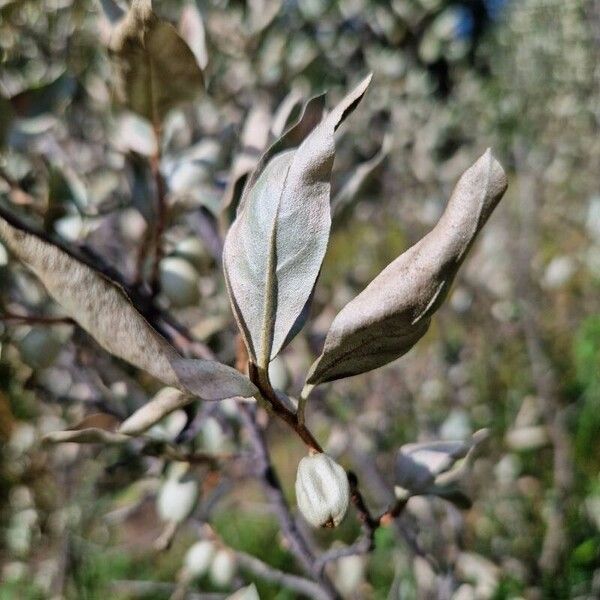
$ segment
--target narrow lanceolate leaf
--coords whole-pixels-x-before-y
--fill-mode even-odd
[[[163,338],[156,332],[136,309],[122,289],[104,276],[76,259],[64,250],[40,237],[11,224],[12,218],[5,214],[0,219],[0,237],[11,251],[34,272],[57,303],[108,352],[149,373],[166,384],[207,400],[215,400],[238,396],[252,396],[256,390],[249,380],[235,370],[217,362],[185,359]]]
[[[133,0],[129,11],[115,30],[110,45],[114,62],[115,92],[116,98],[128,108],[146,118],[158,126],[168,111],[180,103],[193,100],[203,89],[203,76],[194,54],[172,25],[160,19],[152,10],[151,0]]]
[[[154,398],[140,408],[124,421],[118,430],[120,433],[128,435],[138,435],[146,431],[165,417],[171,413],[187,404],[191,401],[191,397],[175,388],[166,387],[159,391]]]
[[[300,316],[313,290],[327,246],[330,227],[330,179],[335,151],[334,134],[336,128],[361,100],[370,81],[368,76],[321,121],[296,149],[275,153],[267,151],[271,159],[267,162],[260,160],[258,177],[252,176],[242,198],[237,218],[229,230],[224,246],[224,269],[233,310],[247,345],[251,361],[264,369],[289,339],[288,335]]]
[[[94,443],[117,444],[122,443],[128,440],[127,436],[115,432],[119,422],[114,416],[103,413],[95,413],[86,417],[80,422],[67,430],[50,432],[43,437],[44,441],[52,443],[74,442],[77,443]]]
[[[406,353],[427,331],[432,316],[442,303],[456,273],[475,238],[506,190],[507,180],[502,168],[489,150],[462,175],[440,220],[433,230],[389,265],[353,300],[336,316],[326,337],[323,352],[311,368],[306,384],[313,385],[362,373],[384,365]]]

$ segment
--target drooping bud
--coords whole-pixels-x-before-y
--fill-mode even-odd
[[[193,577],[202,577],[208,570],[215,554],[215,548],[213,543],[208,540],[200,540],[191,546],[188,550],[185,556],[184,563],[187,573]]]
[[[322,452],[311,456],[304,457],[299,463],[295,487],[298,505],[305,519],[315,527],[335,527],[341,522],[345,515],[349,504],[350,490],[348,479],[345,470],[330,457]]]
[[[336,563],[334,573],[334,583],[344,597],[353,597],[364,581],[366,565],[366,560],[364,556],[360,555],[350,555],[340,558]]]
[[[212,562],[210,569],[210,577],[212,582],[219,587],[228,587],[234,578],[237,566],[234,554],[230,550],[224,549],[220,549],[216,554]]]
[[[183,522],[192,512],[196,504],[198,497],[198,482],[185,473],[183,469],[187,470],[187,465],[184,463],[175,463],[172,467],[167,478],[161,486],[157,499],[157,510],[162,520],[178,523]]]

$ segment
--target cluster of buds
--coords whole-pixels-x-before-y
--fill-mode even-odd
[[[223,588],[228,587],[232,582],[235,576],[237,568],[236,558],[233,552],[226,548],[220,548],[210,540],[200,540],[192,545],[188,550],[185,556],[184,563],[185,577],[188,579],[198,579],[208,574],[212,583],[218,587]]]

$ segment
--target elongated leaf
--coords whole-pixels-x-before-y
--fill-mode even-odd
[[[79,430],[67,430],[51,432],[44,436],[43,441],[51,443],[64,443],[66,442],[81,443],[121,444],[129,440],[128,436],[98,428],[86,428]]]
[[[52,443],[74,442],[77,443],[96,443],[117,444],[122,443],[128,440],[127,436],[114,432],[120,422],[114,416],[103,413],[97,413],[86,416],[77,424],[67,430],[50,432],[43,437],[44,441]]]
[[[456,273],[473,241],[506,190],[507,180],[502,168],[489,150],[462,175],[440,220],[432,231],[384,269],[369,285],[336,316],[327,335],[323,351],[311,368],[307,383],[312,385],[362,373],[386,364],[407,352],[427,331],[432,316],[442,303]]]
[[[130,109],[158,125],[170,109],[183,102],[192,101],[204,88],[202,72],[191,49],[179,35],[173,26],[159,18],[152,10],[151,0],[133,0],[129,11],[115,30],[110,44],[114,60],[115,92],[117,99]]]
[[[149,373],[166,384],[207,400],[215,400],[237,396],[252,396],[255,392],[254,386],[242,375],[233,369],[214,361],[183,359],[172,346],[154,330],[132,304],[123,290],[104,276],[53,244],[10,223],[5,212],[0,220],[0,236],[11,251],[34,272],[57,303],[108,352]]]
[[[166,387],[159,391],[154,398],[136,411],[122,423],[118,431],[123,434],[130,435],[137,435],[144,432],[157,423],[169,414],[189,403],[193,399],[189,396],[175,388]]]
[[[274,155],[244,193],[238,215],[227,236],[224,249],[224,268],[233,310],[247,345],[251,360],[261,368],[266,368],[269,362],[282,348],[313,290],[327,246],[330,227],[330,179],[335,151],[334,130],[362,99],[370,80],[368,76],[327,115],[295,150],[288,150]]]

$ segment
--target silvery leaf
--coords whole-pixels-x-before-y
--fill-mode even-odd
[[[489,149],[478,161],[463,174],[456,186],[443,215],[433,230],[384,269],[359,295],[343,308],[335,318],[328,332],[322,353],[312,366],[307,381],[308,387],[375,369],[405,354],[428,330],[432,316],[442,303],[460,266],[477,235],[506,190],[507,180],[502,168]]]
[[[203,76],[194,54],[172,25],[160,19],[152,10],[152,0],[133,0],[130,9],[113,33],[110,46],[114,63],[114,79],[115,95],[126,107],[159,126],[168,111],[183,102],[193,100],[204,88]]]
[[[328,240],[330,227],[330,177],[335,152],[334,135],[335,129],[354,108],[363,96],[370,81],[368,76],[325,117],[295,150],[287,150],[274,155],[244,194],[237,217],[227,235],[224,250],[224,270],[233,311],[246,343],[252,361],[264,370],[289,339],[288,334],[298,319],[311,294],[321,267]]]
[[[465,495],[457,486],[471,466],[477,448],[488,436],[490,432],[486,429],[477,430],[468,441],[436,441],[403,445],[398,452],[396,460],[396,493],[398,497],[406,498],[412,495],[424,494],[440,496],[460,507],[467,507],[468,500]],[[456,463],[463,458],[459,465]]]
[[[234,369],[214,361],[185,359],[161,336],[150,325],[131,303],[123,289],[64,250],[44,239],[15,226],[13,218],[3,211],[0,220],[0,236],[8,248],[38,277],[54,300],[60,305],[68,316],[72,318],[108,352],[149,373],[164,383],[206,400],[215,400],[238,396],[252,396],[256,390],[249,380]]]
[[[159,391],[154,398],[145,404],[126,419],[118,429],[119,433],[130,435],[138,435],[145,432],[169,414],[189,403],[193,398],[186,394],[175,388],[167,387]]]
[[[435,442],[408,444],[401,447],[398,453],[396,461],[396,484],[403,489],[408,490],[413,494],[423,492],[434,483],[436,477],[451,468],[457,460],[466,456],[471,444],[460,441],[454,442],[435,441]]]
[[[226,600],[260,600],[256,587],[253,583],[251,585],[241,588],[231,595],[226,598]]]

